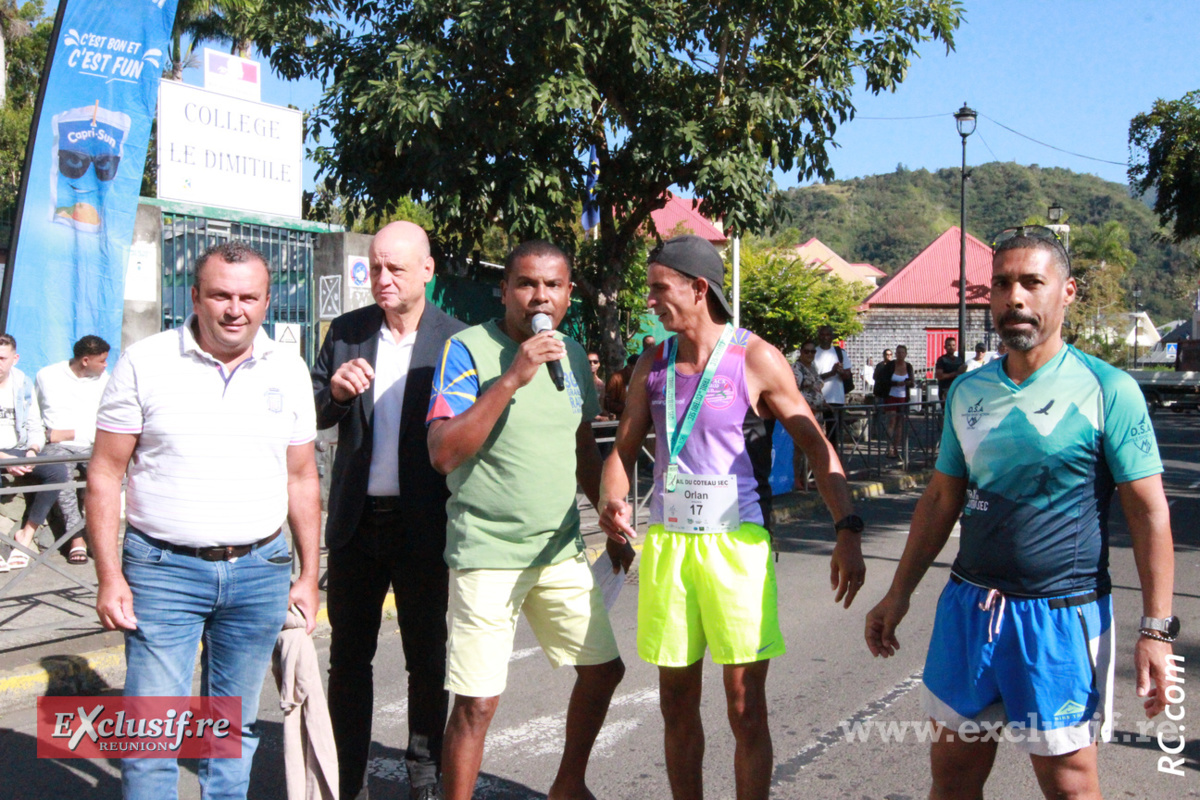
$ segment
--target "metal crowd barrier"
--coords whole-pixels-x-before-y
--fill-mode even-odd
[[[915,466],[932,467],[936,460],[940,443],[943,415],[942,404],[936,400],[884,405],[876,403],[844,406],[834,409],[834,420],[829,435],[847,474],[863,474],[877,476],[887,469],[896,468],[907,471]],[[898,458],[889,458],[887,454],[892,445],[888,430],[888,422],[894,417],[902,427],[896,447]]]
[[[27,555],[31,559],[26,567],[6,573],[8,579],[0,587],[0,597],[10,594],[37,568],[45,567],[75,583],[85,590],[94,591],[97,587],[96,581],[81,578],[80,574],[94,576],[94,570],[90,567],[81,570],[77,565],[62,566],[54,561],[61,546],[84,530],[83,524],[67,530],[56,538],[52,545],[37,552],[18,543],[15,539],[15,534],[21,527],[21,520],[16,520],[10,534],[0,533],[0,543]],[[22,478],[5,473],[4,483],[0,488],[0,503],[5,498],[20,494],[31,494],[42,491],[56,491],[68,488],[75,490],[85,487],[85,480],[71,480],[64,483],[33,484],[20,482]],[[27,457],[0,460],[0,468],[29,465],[33,466],[45,464],[87,464],[91,457],[75,454]]]
[[[822,423],[848,477],[867,478],[878,477],[890,468],[905,471],[915,468],[930,468],[936,463],[940,443],[943,413],[941,404],[937,399],[889,405],[868,403],[831,407],[816,414],[818,422]],[[896,459],[887,455],[892,445],[887,423],[897,414],[901,430]],[[807,492],[811,483],[807,461],[803,459],[795,465],[797,477],[796,484]]]

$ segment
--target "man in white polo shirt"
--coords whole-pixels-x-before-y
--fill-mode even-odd
[[[296,354],[276,345],[260,328],[269,304],[270,274],[264,257],[244,244],[231,242],[209,248],[197,261],[191,295],[194,312],[181,328],[157,334],[128,348],[116,366],[99,408],[95,445],[88,478],[87,517],[98,578],[97,613],[105,628],[125,631],[126,696],[190,696],[197,646],[204,637],[201,695],[241,697],[242,758],[202,760],[199,772],[204,797],[245,798],[258,737],[255,726],[260,689],[290,602],[298,606],[313,630],[318,605],[319,485],[314,457],[315,415],[307,367]],[[130,758],[122,762],[123,797],[156,800],[177,795],[178,765],[172,758]],[[123,554],[117,551],[121,479],[129,467]],[[279,530],[286,516],[301,562],[300,576],[292,585],[290,548]]]
[[[85,458],[90,454],[95,437],[96,417],[100,399],[108,381],[106,370],[110,345],[99,336],[85,335],[73,345],[73,356],[70,360],[56,363],[39,370],[36,377],[35,388],[48,443],[42,455],[77,455]],[[67,531],[80,530],[70,541],[67,559],[69,563],[83,565],[88,560],[76,490],[70,487],[59,492],[58,502],[63,514]],[[79,462],[79,470],[86,477],[86,462]]]

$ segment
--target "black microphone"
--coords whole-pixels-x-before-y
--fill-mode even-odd
[[[563,391],[565,387],[563,368],[559,360],[545,362],[551,377],[558,391]],[[535,334],[553,330],[553,324],[551,318],[542,312],[534,315],[531,321],[532,327]]]

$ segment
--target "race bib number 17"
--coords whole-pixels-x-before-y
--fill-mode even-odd
[[[733,475],[693,475],[680,473],[677,478],[675,492],[664,492],[664,511],[665,529],[672,532],[691,533],[723,533],[735,530],[740,526],[737,477]]]

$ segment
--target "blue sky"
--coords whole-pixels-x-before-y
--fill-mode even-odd
[[[1199,86],[1196,37],[1200,34],[1200,4],[1186,0],[1061,0],[1052,3],[1023,0],[967,0],[965,21],[956,34],[956,50],[947,55],[941,45],[926,43],[897,92],[875,96],[863,90],[854,96],[858,117],[839,132],[831,160],[838,179],[890,172],[901,162],[910,169],[958,166],[962,147],[951,115],[966,101],[976,111],[1036,139],[1073,152],[1120,163],[1113,165],[1071,156],[1027,141],[981,116],[976,131],[968,140],[968,162],[1004,161],[1062,167],[1125,183],[1128,125],[1134,115],[1149,110],[1157,97],[1174,99]],[[909,120],[872,120],[865,117],[899,117],[944,113],[944,118]],[[796,176],[776,176],[781,186],[796,185]]]
[[[956,34],[956,50],[948,54],[940,43],[926,43],[897,92],[874,96],[862,89],[853,96],[859,117],[840,128],[830,157],[837,179],[890,172],[900,163],[911,169],[958,166],[962,153],[952,114],[965,102],[981,114],[975,134],[968,141],[968,163],[998,160],[1067,168],[1124,183],[1128,157],[1127,134],[1131,117],[1150,108],[1156,98],[1174,99],[1200,86],[1197,41],[1200,34],[1200,4],[1191,0],[967,0],[965,21]],[[311,108],[320,96],[315,82],[288,83],[271,76],[264,82],[263,102]],[[1056,147],[1118,164],[1088,160],[1050,149],[1012,134],[991,120]],[[775,176],[782,188],[798,185],[796,173]],[[936,115],[940,118],[904,120],[870,118]],[[188,70],[185,81],[200,83],[200,70]],[[306,189],[312,186],[314,167],[306,163]]]

